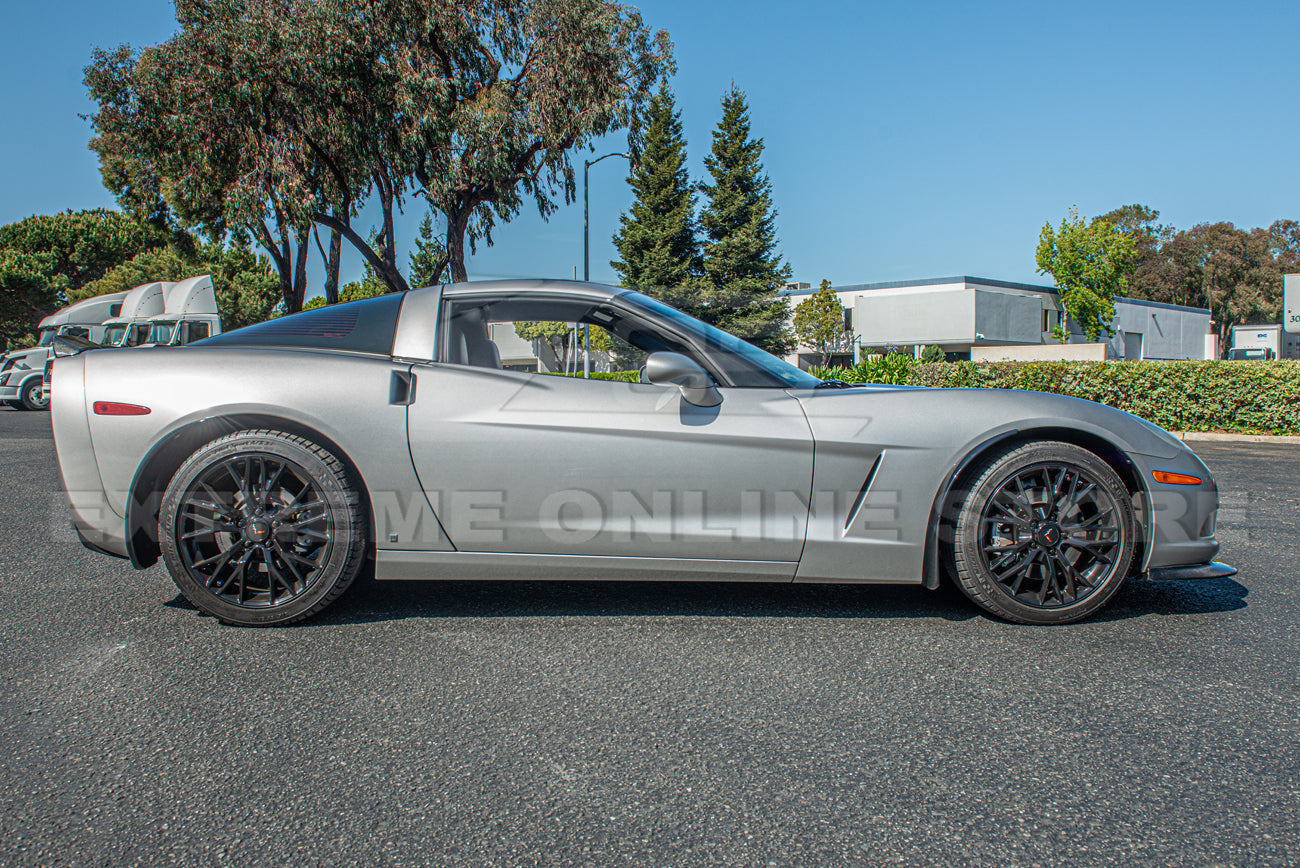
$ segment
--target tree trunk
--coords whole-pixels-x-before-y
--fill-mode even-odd
[[[293,307],[286,312],[293,313],[301,311],[304,299],[307,282],[307,263],[309,247],[309,230],[298,231],[297,246],[295,256],[293,290]]]
[[[394,292],[405,292],[410,290],[409,284],[397,269],[383,258],[377,255],[370,245],[356,233],[349,223],[344,223],[331,214],[320,212],[313,215],[314,221],[341,233],[366,260]]]
[[[472,207],[466,207],[460,206],[447,213],[448,223],[446,249],[451,277],[451,281],[457,283],[464,282],[468,280],[465,264],[465,236],[472,211]]]
[[[325,296],[328,304],[334,304],[338,302],[338,296],[341,262],[342,234],[336,230],[330,230],[330,236],[329,255],[325,280]]]

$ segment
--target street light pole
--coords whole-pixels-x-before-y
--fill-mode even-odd
[[[609,157],[621,157],[625,159],[631,159],[627,154],[615,152],[604,155],[594,160],[584,160],[583,194],[584,216],[583,240],[584,244],[583,275],[584,283],[590,280],[589,269],[589,171],[590,167]],[[590,378],[590,342],[589,325],[584,324],[584,378]]]

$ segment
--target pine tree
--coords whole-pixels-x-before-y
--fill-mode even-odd
[[[623,285],[648,292],[670,304],[692,308],[686,287],[699,270],[699,255],[694,212],[697,198],[686,167],[686,146],[679,114],[672,94],[665,83],[661,83],[659,91],[652,97],[647,110],[644,137],[628,180],[636,197],[630,213],[620,216],[621,229],[613,239],[622,259],[610,263],[621,277]]]
[[[704,288],[711,295],[702,318],[779,356],[791,351],[794,342],[788,328],[789,302],[777,293],[792,273],[776,251],[775,212],[770,184],[761,162],[763,139],[751,139],[749,115],[744,93],[733,85],[722,101],[723,116],[713,134],[712,154],[704,161],[713,183],[700,186],[708,198],[700,219],[704,235],[702,271]]]

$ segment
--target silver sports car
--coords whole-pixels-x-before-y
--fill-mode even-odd
[[[537,280],[447,285],[328,307],[234,331],[185,347],[78,352],[64,345],[50,375],[54,435],[76,529],[86,546],[145,568],[162,558],[181,591],[199,609],[233,625],[282,624],[311,616],[339,597],[365,567],[379,579],[728,580],[939,584],[946,576],[984,610],[1012,621],[1048,625],[1078,620],[1101,608],[1126,579],[1214,578],[1236,572],[1214,561],[1217,488],[1204,464],[1176,438],[1139,418],[1087,401],[1031,392],[864,386],[822,381],[640,293],[584,283]]]

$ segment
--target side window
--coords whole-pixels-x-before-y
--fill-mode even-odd
[[[440,360],[452,364],[582,377],[587,367],[601,379],[635,380],[648,355],[661,349],[696,356],[690,349],[658,327],[606,303],[587,300],[514,295],[501,295],[453,299],[445,303]]]

